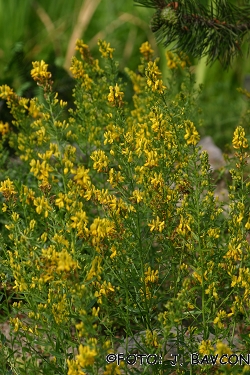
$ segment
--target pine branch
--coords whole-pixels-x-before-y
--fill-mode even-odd
[[[182,0],[171,2],[164,0],[135,0],[135,3],[140,6],[155,8],[156,12],[151,21],[151,29],[155,34],[158,42],[163,42],[164,46],[167,47],[174,42],[173,50],[185,52],[199,58],[207,55],[208,63],[212,63],[217,59],[221,62],[224,67],[228,67],[236,55],[242,55],[241,46],[245,36],[250,32],[250,6],[246,5],[242,7],[236,6],[225,0],[216,0],[212,1],[209,9],[203,6],[199,1],[189,0]]]

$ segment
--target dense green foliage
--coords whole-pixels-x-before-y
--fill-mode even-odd
[[[37,374],[84,375],[154,374],[210,374],[212,365],[205,356],[213,355],[217,364],[212,367],[216,374],[238,374],[242,365],[232,366],[232,354],[241,351],[245,356],[249,351],[249,338],[245,331],[249,325],[250,249],[248,232],[250,228],[249,206],[249,148],[243,124],[234,130],[229,164],[218,172],[229,180],[224,200],[218,199],[215,189],[215,181],[208,162],[208,154],[199,150],[199,113],[194,78],[186,56],[167,53],[168,80],[163,80],[154,52],[147,42],[140,47],[141,60],[137,70],[124,69],[133,87],[133,107],[125,101],[126,83],[120,77],[118,65],[113,58],[114,50],[106,41],[99,41],[100,61],[94,58],[86,44],[78,39],[77,46],[81,58],[73,58],[70,70],[74,80],[74,108],[69,108],[53,89],[53,77],[45,61],[33,61],[32,78],[42,90],[43,99],[19,97],[7,84],[0,87],[0,98],[5,101],[14,119],[12,124],[0,122],[2,180],[0,184],[2,229],[0,239],[1,314],[10,327],[10,336],[4,330],[0,337],[0,374],[30,375]],[[200,366],[190,363],[190,353],[199,353]],[[15,150],[15,158],[9,163],[7,143]],[[177,353],[180,357],[173,367],[171,355]],[[119,352],[124,352],[124,360],[118,361]],[[145,355],[141,363],[136,355]]]

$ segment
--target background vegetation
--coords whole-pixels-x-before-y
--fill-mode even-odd
[[[89,46],[94,56],[98,53],[96,43],[99,38],[107,40],[115,49],[115,58],[119,58],[121,71],[127,65],[131,70],[136,68],[139,61],[138,50],[143,41],[149,40],[155,51],[161,56],[165,53],[161,46],[157,46],[150,29],[150,19],[154,10],[134,6],[133,1],[93,0],[80,0],[53,2],[49,0],[34,0],[10,1],[0,0],[0,84],[7,84],[14,88],[18,94],[32,97],[36,88],[30,77],[31,62],[42,59],[49,63],[56,85],[55,89],[67,100],[71,97],[72,83],[69,74],[70,61],[74,53],[75,40],[81,37]],[[204,87],[203,93],[200,98],[200,105],[203,109],[204,125],[203,135],[212,135],[216,143],[223,148],[230,142],[233,130],[246,104],[242,96],[237,93],[236,88],[247,84],[247,75],[249,71],[248,61],[245,53],[244,57],[238,59],[228,71],[224,71],[218,62],[211,67],[207,67],[205,60],[197,61],[192,61],[196,74],[197,84],[202,83]],[[0,116],[4,121],[6,115],[3,103],[0,104]],[[162,65],[161,70],[167,75],[167,69]],[[203,4],[208,4],[210,0],[203,0]],[[231,0],[239,5],[240,1]],[[128,88],[127,101],[130,93]]]

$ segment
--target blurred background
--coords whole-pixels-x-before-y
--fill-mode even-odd
[[[122,76],[125,65],[135,71],[140,61],[139,48],[143,42],[148,40],[161,60],[161,69],[166,77],[167,71],[164,48],[156,44],[154,36],[150,30],[150,20],[155,10],[135,6],[133,0],[124,1],[104,0],[62,0],[58,1],[44,0],[0,0],[0,84],[7,84],[15,89],[18,94],[27,97],[33,97],[36,93],[37,87],[30,77],[30,71],[32,67],[32,61],[45,60],[52,72],[56,90],[61,98],[70,101],[73,82],[69,73],[70,62],[75,50],[76,39],[83,39],[89,46],[94,57],[99,57],[97,43],[98,39],[104,39],[115,48],[114,58],[119,61]],[[224,150],[231,141],[234,129],[239,122],[240,117],[247,107],[248,101],[236,90],[237,86],[250,89],[250,68],[247,53],[247,42],[243,49],[244,58],[238,57],[227,71],[223,70],[218,61],[213,66],[206,66],[206,59],[195,60],[190,56],[197,84],[203,84],[203,91],[199,99],[199,104],[203,112],[204,124],[200,131],[202,135],[211,135],[218,146]],[[0,120],[7,121],[8,115],[4,103],[0,102]],[[202,0],[204,5],[209,4],[211,0]],[[237,5],[241,1],[229,0]]]

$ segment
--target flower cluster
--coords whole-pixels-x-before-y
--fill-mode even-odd
[[[185,123],[186,133],[184,137],[188,144],[196,145],[199,141],[200,137],[199,134],[194,125],[193,122],[189,121],[185,121]]]
[[[2,135],[3,136],[9,132],[9,124],[7,123],[3,123],[1,120],[0,123],[0,132]]]
[[[2,85],[0,88],[0,98],[3,99],[7,100],[8,101],[15,95],[14,91],[10,87],[6,85]]]
[[[114,48],[112,48],[110,47],[110,43],[108,43],[105,41],[100,40],[98,41],[99,51],[100,51],[103,58],[107,58],[112,59],[113,57]]]
[[[8,178],[8,179],[0,183],[0,191],[3,195],[7,201],[14,197],[17,193],[14,186],[13,182]]]
[[[245,136],[245,132],[243,128],[240,126],[235,130],[233,139],[232,144],[233,142],[233,147],[236,149],[247,148],[248,146],[248,142]]]
[[[122,101],[124,94],[120,89],[118,85],[116,84],[114,87],[112,86],[109,87],[110,93],[109,91],[108,97],[108,101],[114,105],[115,106],[121,107],[123,105],[123,101]]]
[[[160,93],[161,94],[163,93],[166,88],[167,87],[163,85],[163,82],[161,78],[160,78],[162,74],[161,73],[157,65],[157,62],[155,61],[149,61],[148,64],[148,66],[145,72],[146,73],[147,81],[147,85],[148,85],[150,89],[151,87],[153,92],[155,91]]]
[[[48,70],[48,64],[47,64],[42,60],[40,61],[32,62],[33,68],[31,71],[31,75],[34,80],[35,81],[36,81],[39,86],[43,86],[46,92],[48,90],[51,91],[52,89],[52,83],[51,79],[52,75],[51,74]]]
[[[143,43],[140,48],[140,52],[147,61],[151,60],[154,52],[151,46],[148,42],[148,41],[144,43]]]
[[[169,69],[178,69],[178,67],[182,69],[186,68],[185,67],[190,65],[190,63],[188,57],[184,53],[180,53],[180,55],[174,54],[173,52],[169,51],[166,52],[167,65]]]

